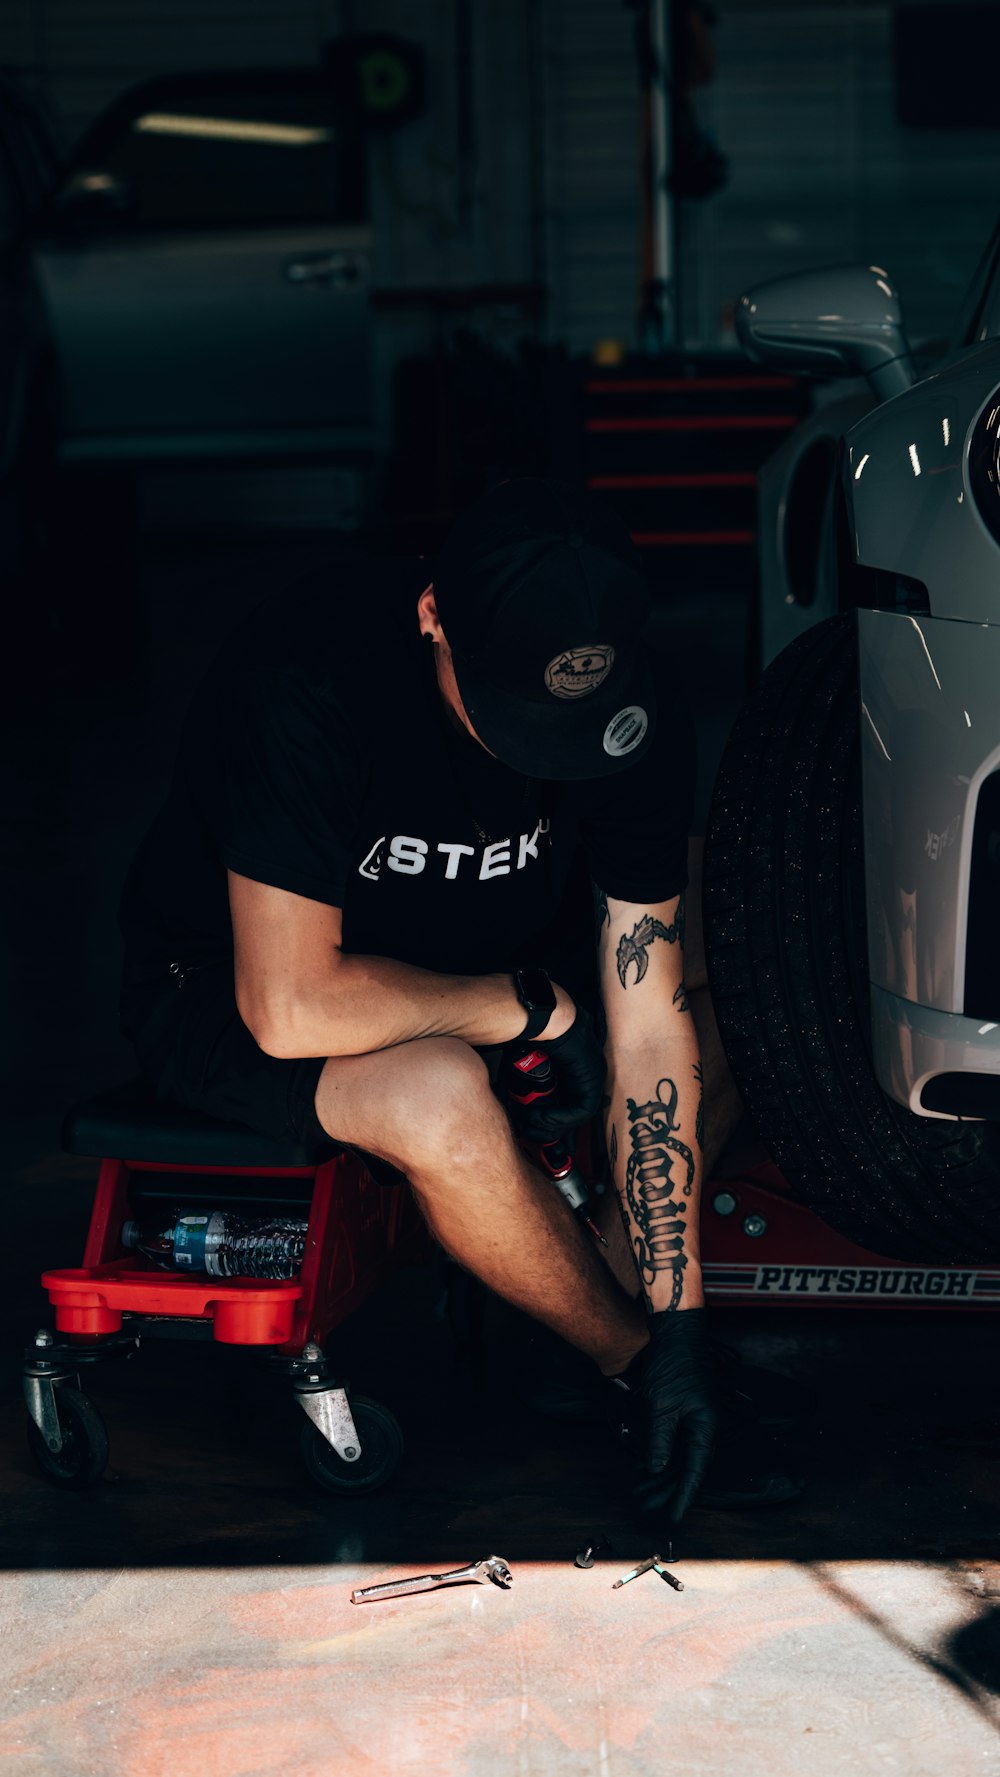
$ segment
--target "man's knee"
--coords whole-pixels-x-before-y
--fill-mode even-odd
[[[491,1088],[487,1066],[477,1052],[460,1039],[441,1037],[408,1046],[420,1052],[410,1058],[405,1093],[409,1111],[404,1135],[407,1163],[412,1171],[458,1168],[473,1164],[485,1145],[494,1144],[506,1121]]]
[[[493,1140],[503,1114],[491,1091],[487,1067],[481,1057],[461,1038],[443,1037],[409,1041],[369,1057],[352,1058],[344,1070],[335,1058],[328,1062],[315,1097],[320,1122],[340,1139],[365,1147],[409,1171],[454,1164],[488,1125]],[[370,1063],[359,1073],[358,1062]]]

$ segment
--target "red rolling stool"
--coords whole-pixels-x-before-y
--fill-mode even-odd
[[[99,1175],[81,1268],[43,1272],[42,1283],[54,1308],[55,1328],[42,1328],[25,1352],[24,1381],[30,1450],[46,1478],[61,1487],[84,1488],[102,1476],[108,1457],[108,1436],[100,1415],[82,1386],[82,1379],[98,1362],[135,1355],[145,1337],[201,1338],[260,1349],[270,1368],[285,1376],[304,1413],[300,1452],[313,1479],[331,1492],[354,1494],[373,1491],[389,1480],[402,1457],[402,1435],[395,1417],[379,1403],[349,1393],[330,1373],[323,1348],[330,1335],[402,1261],[426,1257],[431,1245],[407,1187],[384,1189],[351,1152],[313,1152],[160,1103],[145,1082],[133,1082],[75,1107],[63,1126],[63,1146],[72,1154],[100,1157]],[[160,1269],[140,1252],[124,1250],[121,1237],[125,1221],[162,1216],[174,1206],[194,1215],[200,1210],[297,1218],[308,1222],[301,1272],[286,1282]]]

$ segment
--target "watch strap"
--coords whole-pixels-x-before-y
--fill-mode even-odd
[[[543,977],[546,991],[542,999],[531,998],[526,987],[521,969],[514,969],[513,980],[518,997],[527,1012],[527,1019],[520,1037],[531,1040],[538,1037],[549,1021],[556,1006],[555,993],[548,975],[542,970],[534,967],[525,973]]]
[[[550,1010],[544,1007],[534,1006],[529,1008],[526,1023],[521,1033],[522,1038],[534,1039],[538,1037],[550,1020],[552,1014]]]

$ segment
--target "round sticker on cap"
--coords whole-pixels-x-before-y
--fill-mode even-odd
[[[603,745],[605,752],[614,757],[626,755],[635,749],[643,740],[649,725],[646,712],[641,706],[633,705],[626,707],[617,713],[608,724],[603,737]]]

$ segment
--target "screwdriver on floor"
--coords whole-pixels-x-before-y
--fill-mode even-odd
[[[654,1569],[672,1588],[679,1592],[684,1590],[684,1583],[670,1572],[659,1554],[654,1554],[613,1583],[612,1589],[619,1589],[640,1575]]]

